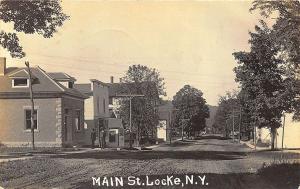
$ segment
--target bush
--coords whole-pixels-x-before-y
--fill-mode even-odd
[[[268,165],[267,166],[264,162],[263,167],[258,170],[258,175],[259,175],[272,183],[277,183],[284,188],[297,188],[300,183],[300,163],[296,162],[292,163],[284,162],[286,163],[280,163],[273,162],[272,164]]]

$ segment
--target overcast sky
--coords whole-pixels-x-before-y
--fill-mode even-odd
[[[234,81],[233,67],[237,65],[232,55],[233,51],[248,50],[248,32],[252,30],[260,18],[258,14],[248,12],[252,2],[247,1],[213,2],[161,2],[155,1],[151,2],[137,1],[133,2],[83,1],[63,1],[63,11],[70,16],[70,20],[66,21],[53,38],[45,39],[41,36],[19,34],[20,40],[27,55],[25,59],[13,59],[1,48],[1,56],[6,55],[8,59],[8,66],[23,66],[25,60],[29,60],[32,65],[38,65],[49,72],[65,72],[77,78],[78,83],[86,82],[90,79],[97,79],[107,83],[112,75],[117,82],[131,64],[142,64],[159,70],[166,83],[167,98],[172,99],[176,92],[187,83],[203,91],[208,103],[212,105],[217,105],[219,95],[223,95],[228,90],[236,89],[237,85]],[[0,23],[1,28],[11,28],[11,25]]]

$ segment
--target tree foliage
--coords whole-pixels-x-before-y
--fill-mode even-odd
[[[270,35],[271,31],[264,22],[261,22],[261,26],[255,26],[255,32],[250,32],[250,39],[249,41],[251,48],[250,52],[238,52],[232,53],[237,61],[238,59],[238,65],[234,70],[236,74],[236,81],[241,84],[241,88],[247,100],[247,106],[251,116],[251,123],[260,128],[265,127],[270,128],[272,135],[272,148],[274,148],[274,138],[277,128],[281,126],[281,118],[284,111],[289,112],[292,110],[292,105],[296,96],[295,89],[293,85],[294,80],[288,77],[284,77],[285,69],[284,60],[280,58],[279,54],[280,52],[280,47],[274,42],[272,34]]]
[[[24,1],[2,0],[0,3],[0,19],[5,23],[13,23],[14,30],[18,32],[22,32],[26,34],[32,34],[36,33],[41,35],[46,38],[51,38],[56,31],[58,27],[62,26],[63,22],[69,17],[61,11],[62,9],[58,0],[28,0]],[[22,47],[19,43],[19,39],[16,33],[12,33],[1,30],[0,33],[0,45],[9,51],[12,57],[22,58],[26,55]]]
[[[255,0],[251,9],[251,11],[258,10],[264,18],[268,19],[274,15],[277,15],[275,22],[271,29],[269,34],[273,41],[272,41],[277,47],[279,52],[278,55],[285,62],[283,67],[284,71],[282,75],[291,79],[294,83],[292,87],[295,87],[295,80],[299,79],[298,80],[298,96],[300,96],[300,80],[299,82],[300,74],[300,3],[298,0],[294,0],[282,1],[284,0],[276,1],[271,1]],[[298,101],[294,101],[292,105],[294,114],[294,119],[300,120],[300,98]]]
[[[159,100],[159,95],[165,95],[164,86],[164,78],[162,78],[157,70],[141,65],[131,65],[122,80],[124,91],[127,91],[127,93],[134,94],[145,95],[142,97],[134,97],[132,100],[132,124],[133,128],[138,134],[138,138],[142,135],[148,136],[154,134],[155,129],[158,124],[158,115],[156,110]],[[125,125],[129,126],[129,100],[125,99],[121,104],[119,111],[122,118],[123,118]]]
[[[186,85],[181,89],[179,90],[173,98],[172,102],[175,108],[178,110],[176,114],[176,118],[175,125],[177,122],[177,127],[182,125],[184,121],[188,124],[185,127],[185,131],[189,134],[196,133],[196,131],[200,131],[204,129],[206,126],[206,120],[209,116],[209,109],[206,103],[206,101],[203,97],[203,93],[199,90],[190,86],[191,85]]]

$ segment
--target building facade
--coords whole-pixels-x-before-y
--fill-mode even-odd
[[[31,67],[33,81],[32,82],[34,102],[34,127],[35,145],[39,147],[56,147],[80,145],[84,140],[84,131],[83,127],[84,111],[84,99],[87,97],[72,87],[75,81],[73,77],[63,73],[48,73],[39,67]],[[31,106],[29,88],[29,77],[27,68],[6,68],[6,58],[0,58],[0,105],[1,109],[0,114],[0,144],[7,146],[15,146],[19,147],[31,145]]]
[[[109,110],[109,94],[108,85],[102,82],[95,79],[91,79],[89,83],[79,84],[75,84],[75,88],[79,90],[82,93],[89,97],[89,98],[85,100],[85,111],[84,126],[86,134],[85,139],[85,145],[91,145],[91,135],[92,129],[95,129],[96,135],[97,136],[96,145],[100,144],[103,139],[105,142],[105,147],[124,147],[124,131],[121,119],[111,117]]]

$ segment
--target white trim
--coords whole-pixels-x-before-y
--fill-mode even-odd
[[[23,108],[24,110],[31,109],[31,106],[29,105],[25,105],[27,106],[23,106]],[[37,110],[35,109],[39,109],[39,106],[35,106],[34,104],[34,109]]]
[[[12,79],[12,88],[29,88],[29,79],[25,78],[16,78]],[[15,86],[14,80],[16,79],[26,79],[27,83],[27,85],[25,86]]]
[[[59,87],[59,89],[63,90],[61,91],[66,91],[57,83],[44,71],[38,66],[37,69],[39,69],[40,73],[41,72],[51,81],[58,87]]]
[[[9,77],[13,75],[22,71],[24,71],[28,74],[29,74],[25,68],[24,68],[22,69],[21,69],[15,72],[10,74],[9,76],[8,74]]]

